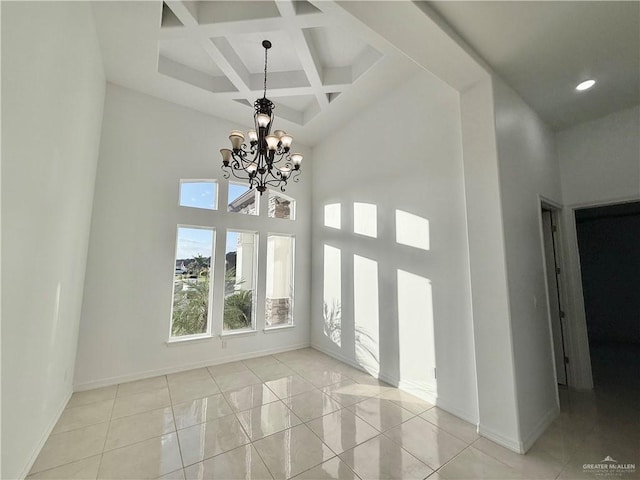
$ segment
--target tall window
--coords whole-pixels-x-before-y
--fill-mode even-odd
[[[223,331],[246,330],[255,330],[255,298],[257,266],[256,261],[257,257],[258,237],[256,232],[238,231],[228,231],[226,239],[225,272],[225,292],[223,326]]]
[[[293,324],[293,318],[294,280],[293,278],[294,264],[294,237],[290,236],[269,234],[267,244],[266,302],[265,307],[265,320],[266,328],[283,326]]]
[[[171,329],[171,337],[180,337],[202,335],[210,332],[210,321],[211,313],[210,302],[212,282],[212,256],[214,237],[214,229],[201,227],[186,227],[178,226],[177,233]]]

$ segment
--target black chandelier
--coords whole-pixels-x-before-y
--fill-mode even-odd
[[[282,130],[276,130],[271,134],[274,117],[273,112],[275,105],[266,97],[267,81],[267,52],[272,46],[270,41],[265,40],[261,43],[265,50],[264,87],[264,96],[256,100],[254,104],[254,118],[255,130],[249,130],[246,135],[249,141],[249,147],[245,142],[245,136],[242,131],[234,130],[230,132],[229,138],[233,149],[220,149],[223,164],[224,178],[228,179],[231,174],[236,178],[249,181],[250,188],[255,187],[261,194],[266,191],[268,187],[279,187],[282,192],[288,181],[292,179],[297,182],[303,155],[299,153],[290,153],[293,137]]]

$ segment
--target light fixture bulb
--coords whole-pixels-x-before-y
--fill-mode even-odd
[[[258,166],[255,162],[252,162],[246,167],[247,173],[248,171],[251,175],[252,174],[257,170]]]
[[[255,130],[250,130],[248,131],[247,132],[247,137],[249,138],[250,142],[256,142],[258,138],[257,134]]]
[[[275,130],[273,134],[277,137],[280,138],[284,135],[286,135],[286,132],[282,130]]]
[[[289,168],[288,167],[284,167],[280,169],[280,173],[282,177],[282,178],[286,179],[290,176],[291,172]]]
[[[285,148],[289,148],[291,146],[293,139],[292,135],[284,134],[280,137],[280,141],[283,147]]]
[[[274,135],[268,135],[265,137],[266,143],[267,141],[267,146],[269,150],[275,151],[277,148],[279,141],[278,137]]]
[[[260,127],[267,127],[270,122],[271,119],[269,115],[264,114],[260,113],[261,114],[257,114],[256,119],[257,125]]]
[[[574,88],[579,91],[583,91],[591,88],[596,83],[595,80],[590,79],[585,81],[584,81],[579,84]]]
[[[223,163],[226,166],[230,162],[231,158],[232,151],[229,149],[221,149],[220,152],[222,157]]]
[[[295,154],[291,154],[290,158],[293,163],[294,166],[297,170],[299,168],[303,159],[303,155],[298,153],[293,153]]]
[[[235,150],[241,149],[240,148],[244,140],[244,135],[242,132],[238,131],[232,131],[230,135],[229,134],[229,138],[232,144],[232,148]]]

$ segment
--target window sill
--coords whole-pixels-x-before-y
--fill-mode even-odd
[[[176,338],[172,338],[165,342],[167,346],[176,346],[182,344],[190,343],[207,341],[213,339],[214,337],[211,333],[206,335],[192,336],[186,336],[183,338],[178,337]]]
[[[220,336],[222,338],[238,336],[250,335],[258,333],[256,332],[258,331],[254,329],[250,330],[246,330],[244,329],[242,330],[226,332],[221,333]]]
[[[288,325],[273,327],[264,328],[263,331],[265,333],[272,333],[277,332],[283,330],[287,330],[295,327],[297,325],[293,324],[289,324],[291,325]]]

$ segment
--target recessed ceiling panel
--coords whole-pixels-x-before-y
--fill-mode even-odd
[[[264,39],[271,41],[272,47],[268,52],[268,72],[282,72],[303,70],[295,49],[289,36],[283,31],[272,31],[267,33],[260,32],[237,35],[231,35],[227,37],[229,43],[238,56],[243,62],[248,71],[253,74],[262,73],[264,70],[264,49],[261,44]]]
[[[276,113],[277,111],[277,107],[281,105],[302,112],[308,109],[316,100],[315,95],[297,95],[295,96],[269,97],[271,101],[272,100],[276,106]]]
[[[161,41],[159,45],[159,54],[178,63],[180,63],[191,68],[208,74],[214,76],[221,76],[223,73],[198,43],[190,39],[179,39],[175,40]]]
[[[279,11],[274,1],[247,1],[233,0],[231,1],[201,1],[193,2],[196,6],[198,24],[208,24],[249,20],[278,17],[280,16]]]
[[[161,25],[163,27],[170,27],[183,26],[182,22],[178,19],[170,8],[163,2],[162,6]]]
[[[332,68],[352,66],[356,59],[366,48],[367,44],[347,30],[337,27],[319,27],[315,28],[306,29],[309,38],[313,44],[314,49],[322,66]]]

